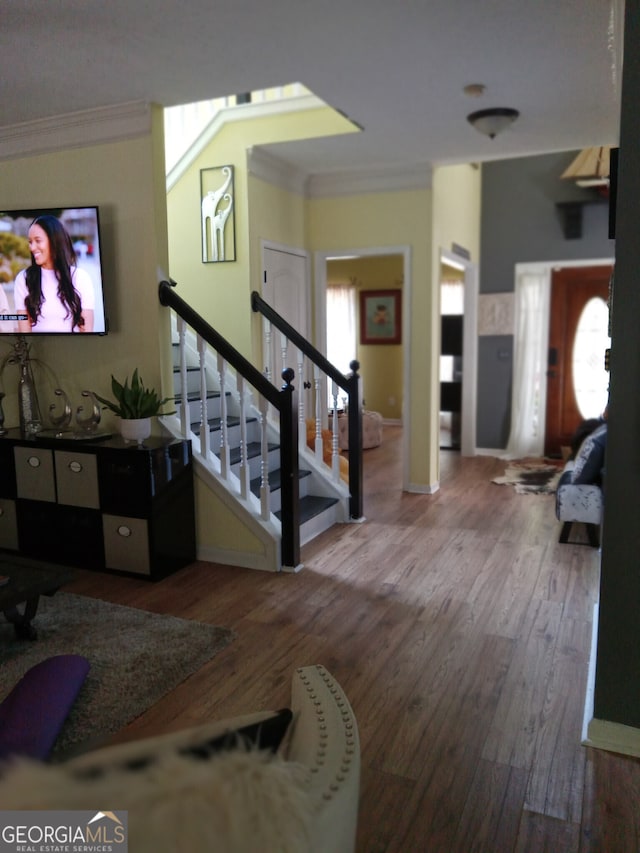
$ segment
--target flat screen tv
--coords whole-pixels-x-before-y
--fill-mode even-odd
[[[105,309],[99,214],[98,206],[70,207],[12,210],[0,210],[0,334],[34,334],[69,335],[81,333],[104,335],[108,330]]]

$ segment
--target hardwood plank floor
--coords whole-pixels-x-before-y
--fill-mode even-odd
[[[519,496],[509,487],[490,483],[505,465],[493,457],[462,458],[454,452],[442,453],[441,490],[432,496],[401,493],[401,428],[385,427],[383,445],[365,452],[365,524],[334,527],[303,549],[304,570],[297,575],[269,574],[199,562],[158,583],[84,571],[69,589],[119,603],[227,626],[238,634],[230,646],[116,737],[123,741],[256,709],[286,705],[292,671],[299,665],[323,663],[343,685],[358,718],[362,750],[362,777],[358,853],[468,853],[472,851],[534,853],[634,853],[640,849],[640,760],[583,748],[580,743],[593,610],[598,588],[598,551],[583,545],[560,545],[552,496]]]

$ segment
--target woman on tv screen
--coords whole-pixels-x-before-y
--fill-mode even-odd
[[[17,323],[17,333],[93,332],[95,298],[93,284],[88,273],[77,266],[77,256],[70,236],[59,219],[51,214],[43,214],[36,217],[29,228],[28,237],[31,256],[31,265],[16,276],[14,288],[15,313],[22,316]]]

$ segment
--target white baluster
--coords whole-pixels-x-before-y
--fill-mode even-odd
[[[268,319],[263,317],[264,342],[264,364],[265,362],[264,374],[268,381],[273,382],[273,371],[271,363],[271,358],[272,350],[271,346],[272,338],[272,324]]]
[[[285,334],[281,333],[280,334],[281,363],[279,376],[277,377],[278,381],[278,387],[281,388],[282,386],[282,380],[281,382],[282,373],[287,366],[288,340]]]
[[[182,317],[177,317],[177,326],[179,347],[180,387],[180,410],[181,432],[183,437],[187,437],[191,430],[189,412],[189,406],[187,388],[187,370],[185,345],[186,335],[186,324]]]
[[[297,349],[297,356],[298,394],[299,439],[299,443],[302,447],[306,446],[306,425],[305,404],[306,390],[304,386],[304,356],[301,350]]]
[[[260,491],[261,513],[262,519],[266,521],[270,518],[270,491],[268,479],[269,472],[268,467],[268,446],[267,423],[267,416],[269,404],[266,398],[260,397],[259,404],[260,439],[261,449],[260,472]]]
[[[237,385],[239,397],[240,419],[240,466],[239,471],[241,495],[246,500],[250,490],[250,471],[248,455],[247,427],[246,414],[246,396],[244,379],[241,375],[237,375]]]
[[[314,365],[314,379],[315,401],[315,456],[317,461],[323,463],[323,450],[321,430],[322,428],[322,409],[323,401],[321,393],[321,383],[322,381],[319,367]]]
[[[226,363],[222,356],[218,353],[217,357],[220,391],[220,453],[221,475],[224,480],[228,480],[230,471],[230,449],[228,439],[227,416],[226,375]]]
[[[210,437],[208,418],[207,387],[206,376],[206,357],[207,345],[204,339],[198,336],[197,342],[199,361],[200,399],[200,425],[199,429],[200,439],[200,454],[204,459],[208,458]]]
[[[339,479],[340,475],[339,456],[339,442],[338,435],[339,431],[338,422],[338,402],[339,386],[332,380],[332,397],[333,401],[332,418],[332,443],[331,466],[334,481]]]

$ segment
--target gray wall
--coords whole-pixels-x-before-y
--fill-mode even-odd
[[[608,237],[608,203],[601,201],[594,190],[582,190],[559,176],[579,152],[574,151],[555,154],[493,162],[483,164],[480,264],[480,293],[510,292],[514,290],[515,267],[516,263],[533,262],[567,261],[613,257],[614,243]],[[491,449],[505,449],[509,434],[510,418],[513,341],[506,345],[504,337],[479,338],[477,426],[477,447]],[[584,200],[591,202],[582,206],[582,238],[566,240],[556,203]]]
[[[638,219],[640,215],[640,155],[638,144],[640,121],[638,98],[640,91],[640,1],[626,0],[625,21],[625,46],[622,95],[619,188],[616,233],[616,264],[612,314],[612,340],[609,419],[607,447],[604,529],[602,555],[594,714],[596,718],[640,729],[640,529],[637,506],[638,477],[640,470],[640,336],[637,329],[640,311]]]

